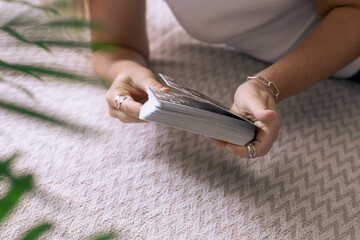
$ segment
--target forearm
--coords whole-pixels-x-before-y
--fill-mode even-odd
[[[126,72],[132,66],[137,65],[146,66],[149,55],[149,49],[146,31],[146,20],[145,16],[146,10],[146,0],[140,0],[133,1],[125,0],[108,0],[104,1],[94,0],[90,0],[90,15],[92,21],[104,27],[100,29],[92,29],[91,36],[94,46],[102,47],[102,44],[111,44],[111,50],[102,48],[94,52],[92,59],[93,66],[97,73],[109,86],[117,76],[122,72]]]
[[[304,42],[288,55],[259,73],[258,74],[266,77],[277,85],[280,91],[279,100],[280,101],[297,93],[304,90],[328,77],[345,66],[360,55],[360,9],[351,7],[338,7],[329,12],[323,19],[319,25],[315,30]]]
[[[136,65],[140,65],[145,67],[147,64],[146,58],[136,51],[129,48],[121,47],[117,47],[115,50],[110,52],[101,50],[94,52],[92,58],[92,64],[97,75],[109,86],[111,85],[114,80],[121,72],[125,72],[131,70],[132,66]]]

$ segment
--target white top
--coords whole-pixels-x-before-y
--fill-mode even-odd
[[[319,23],[315,9],[311,0],[280,0],[264,1],[242,0],[166,0],[178,21],[190,35],[199,40],[212,43],[224,43],[235,48],[236,50],[250,55],[261,60],[269,62],[275,62],[287,54],[302,42],[316,27]],[[360,70],[360,56],[357,59],[337,73],[332,76],[336,77],[346,78],[353,75]]]

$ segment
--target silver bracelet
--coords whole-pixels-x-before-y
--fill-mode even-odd
[[[278,101],[278,97],[280,93],[279,89],[277,87],[274,82],[269,81],[268,79],[262,76],[251,76],[247,77],[247,80],[252,80],[252,79],[256,80],[262,84],[268,87],[270,91],[275,98],[276,101]]]

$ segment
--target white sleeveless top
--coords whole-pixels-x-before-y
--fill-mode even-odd
[[[266,1],[244,0],[166,0],[178,21],[190,35],[199,40],[211,43],[222,43],[234,47],[236,50],[250,55],[261,60],[269,62],[275,62],[287,54],[297,46],[315,29],[319,22],[314,6],[311,0],[276,0]],[[357,59],[332,76],[344,78],[350,77],[360,70],[360,56]]]

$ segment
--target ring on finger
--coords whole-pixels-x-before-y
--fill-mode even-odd
[[[245,145],[246,146],[248,151],[249,159],[256,158],[256,154],[257,152],[254,144],[253,143],[250,143]]]
[[[127,96],[123,95],[117,95],[115,98],[115,105],[117,110],[121,111],[121,105],[127,98]]]

